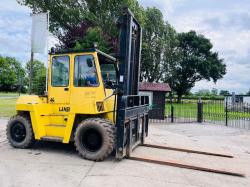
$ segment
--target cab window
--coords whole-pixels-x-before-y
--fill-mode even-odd
[[[110,82],[108,81],[116,82],[116,71],[115,64],[110,64],[102,63],[104,64],[100,64],[101,71],[103,80],[105,81],[103,82]]]
[[[99,60],[100,66],[102,77],[104,84],[105,88],[109,89],[113,89],[115,84],[116,84],[117,80],[117,71],[116,62],[112,59],[106,57],[100,54],[98,54],[98,58]]]
[[[57,87],[67,87],[69,84],[69,56],[55,56],[57,57],[53,57],[52,62],[52,86]]]
[[[98,86],[98,81],[95,64],[94,61],[94,57],[91,55],[80,55],[82,56],[77,56],[75,57],[74,68],[74,86],[77,87],[85,87]]]

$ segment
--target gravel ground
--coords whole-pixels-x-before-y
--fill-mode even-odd
[[[8,144],[5,134],[7,119],[0,119],[0,186],[22,187],[31,186],[62,186],[67,187],[88,186],[135,186],[140,187],[155,186],[216,186],[220,187],[225,186],[250,186],[250,131],[230,128],[222,126],[194,124],[177,124],[173,125],[151,124],[149,129],[150,134],[146,141],[149,143],[154,143],[213,152],[232,154],[235,158],[223,158],[171,151],[155,149],[143,147],[139,147],[132,153],[135,155],[153,156],[160,159],[175,160],[200,166],[204,166],[241,172],[245,174],[246,178],[236,177],[178,168],[154,164],[135,161],[125,159],[119,162],[110,157],[105,162],[94,162],[81,159],[77,154],[72,144],[65,145],[60,143],[44,142],[39,142],[31,149],[22,150],[13,148]]]

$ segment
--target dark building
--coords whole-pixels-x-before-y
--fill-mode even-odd
[[[144,82],[139,84],[139,90],[141,95],[145,95],[149,96],[149,101],[151,109],[149,113],[149,118],[152,119],[159,119],[163,120],[164,119],[165,103],[165,97],[167,92],[171,92],[171,88],[170,88],[169,84],[165,83],[148,83]]]

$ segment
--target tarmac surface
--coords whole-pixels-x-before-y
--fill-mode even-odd
[[[237,187],[246,186],[250,186],[250,131],[214,125],[188,124],[150,124],[149,135],[147,139],[147,143],[151,143],[184,148],[194,149],[204,151],[215,152],[234,155],[234,158],[224,158],[209,156],[151,148],[141,147],[136,148],[132,155],[148,156],[154,157],[158,159],[173,160],[193,165],[233,171],[243,173],[247,177],[237,177],[173,167],[124,159],[121,161],[117,161],[112,157],[102,162],[94,162],[82,159],[78,156],[73,144],[66,144],[47,142],[37,142],[32,149],[15,149],[10,146],[6,139],[5,131],[6,127],[7,119],[0,119],[0,187],[7,187],[48,186],[52,187],[57,186],[71,187],[116,186],[158,187],[175,186],[205,186],[209,187],[213,186],[224,187],[233,186]]]

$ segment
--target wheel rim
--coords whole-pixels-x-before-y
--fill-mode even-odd
[[[18,122],[17,122],[13,124],[11,128],[11,137],[14,141],[18,142],[22,142],[25,139],[26,135],[26,131],[25,127],[22,123]]]
[[[91,129],[86,129],[86,130],[82,132],[81,141],[82,146],[88,151],[91,152],[97,152],[102,147],[103,141],[102,134],[97,130],[93,128],[89,128]]]

